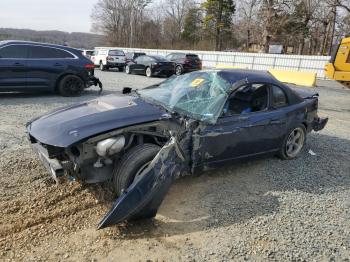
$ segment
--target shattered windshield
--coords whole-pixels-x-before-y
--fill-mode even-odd
[[[139,96],[152,103],[160,105],[170,111],[180,113],[195,119],[212,123],[215,123],[217,119],[220,115],[227,97],[227,93],[230,88],[230,84],[220,77],[217,72],[207,72],[199,71],[171,78],[162,83],[157,88],[146,89],[138,91]]]

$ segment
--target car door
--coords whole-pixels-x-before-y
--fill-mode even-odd
[[[147,59],[147,57],[145,56],[141,56],[137,58],[136,57],[134,64],[132,64],[132,71],[137,74],[144,74],[145,68],[144,62],[145,63]]]
[[[72,59],[76,59],[74,55],[62,49],[52,47],[36,45],[32,45],[28,47],[28,71],[27,86],[32,87],[38,89],[44,89],[53,90],[56,84],[56,80],[65,72],[67,71],[68,65],[67,60]]]
[[[256,112],[246,112],[238,114],[223,114],[214,125],[207,125],[202,128],[198,134],[194,136],[195,143],[199,145],[194,161],[195,165],[199,167],[205,165],[215,167],[219,166],[224,162],[228,162],[232,160],[276,151],[279,149],[281,140],[286,131],[286,115],[283,109],[272,109],[270,106],[271,97],[270,86],[265,85],[267,97],[267,106]]]
[[[26,45],[15,44],[11,45],[7,45],[0,48],[0,89],[4,91],[5,90],[18,90],[26,88],[27,74],[27,57],[28,51]]]

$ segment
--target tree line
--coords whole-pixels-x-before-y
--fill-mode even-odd
[[[350,36],[350,0],[210,0],[200,1],[190,0],[98,0],[91,14],[93,23],[92,30],[103,34],[108,45],[128,47],[177,49],[226,50],[268,52],[271,45],[282,45],[285,52],[297,54],[320,55],[330,54],[333,46],[343,37]]]

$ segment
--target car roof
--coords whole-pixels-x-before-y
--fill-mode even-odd
[[[168,59],[162,56],[156,55],[143,55],[146,56],[153,58],[157,60],[161,59],[162,60],[166,60]]]
[[[223,78],[231,84],[233,84],[237,82],[238,81],[246,79],[248,83],[259,82],[264,82],[268,83],[281,84],[277,79],[272,76],[269,72],[265,71],[256,70],[242,69],[219,69],[217,70],[203,70],[206,71],[215,71],[219,73],[222,78]]]
[[[3,41],[0,41],[0,47],[1,45],[14,44],[21,44],[36,45],[40,45],[44,46],[51,47],[59,48],[68,50],[82,52],[79,49],[67,46],[60,45],[47,43],[37,42],[32,41],[14,40],[7,40]]]
[[[297,93],[288,86],[278,80],[272,75],[267,71],[252,70],[244,69],[226,69],[222,70],[206,70],[209,71],[216,71],[221,77],[227,81],[232,85],[233,85],[239,81],[246,80],[248,84],[251,83],[264,83],[273,84],[281,87],[286,94],[288,98],[290,104],[294,104],[299,103],[303,100]]]

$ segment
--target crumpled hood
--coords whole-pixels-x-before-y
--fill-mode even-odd
[[[108,95],[91,101],[82,103],[59,109],[31,121],[27,125],[27,129],[30,135],[42,143],[59,147],[67,147],[92,136],[113,130],[119,128],[158,120],[162,118],[166,111],[148,103],[137,97],[122,95]]]

